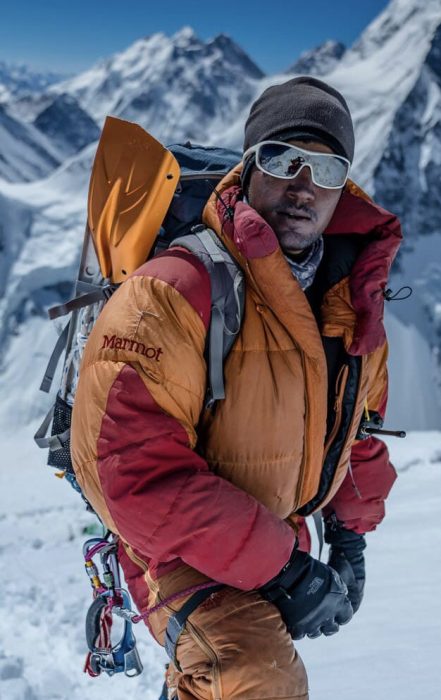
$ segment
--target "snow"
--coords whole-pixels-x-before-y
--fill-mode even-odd
[[[305,644],[300,650],[309,670],[311,681],[311,700],[326,698],[331,687],[338,699],[385,700],[420,698],[431,700],[439,698],[438,660],[441,647],[441,599],[436,589],[441,563],[440,557],[441,531],[439,520],[441,500],[441,432],[412,433],[404,440],[389,440],[389,446],[399,477],[387,503],[387,517],[376,533],[367,536],[367,579],[365,601],[350,625],[339,634],[335,647],[323,639],[317,640],[318,645]],[[329,682],[326,670],[333,680]]]
[[[400,429],[406,430],[439,429],[441,425],[441,387],[439,383],[439,369],[435,355],[427,341],[421,333],[413,323],[404,323],[391,313],[387,313],[385,318],[385,322],[390,351],[388,366],[389,384],[389,399],[385,427],[395,430]]]
[[[1,146],[0,169],[0,178],[15,182],[35,180],[46,175],[59,165],[62,159],[61,155],[53,143],[34,127],[16,120],[7,114],[0,104],[0,142]]]
[[[285,73],[320,76],[321,77],[331,72],[336,66],[346,51],[345,45],[340,42],[329,40],[311,50],[303,52],[292,66],[287,69]]]
[[[135,680],[122,677],[91,679],[82,672],[85,655],[84,616],[91,599],[89,584],[83,569],[81,551],[86,529],[93,525],[95,519],[84,510],[80,499],[68,485],[60,482],[44,464],[45,458],[32,443],[33,425],[3,437],[0,479],[1,540],[0,566],[3,573],[0,605],[0,699],[7,700],[118,700],[122,697],[156,700],[161,685],[164,653],[141,627],[134,628],[145,672]],[[438,664],[441,652],[441,599],[437,591],[441,574],[439,513],[441,508],[441,432],[412,432],[404,441],[389,439],[389,448],[399,476],[387,503],[387,518],[377,531],[368,535],[366,592],[363,604],[351,623],[333,637],[298,642],[298,648],[308,670],[311,700],[325,700],[331,696],[344,700],[408,700],[437,700],[439,696]]]
[[[9,372],[15,379],[14,386],[18,395],[21,382],[26,385],[35,384],[35,375],[41,373],[44,363],[43,357],[35,354],[31,335],[37,324],[41,333],[47,335],[46,353],[53,342],[53,332],[48,323],[43,321],[48,307],[57,300],[70,295],[75,277],[85,220],[84,210],[85,206],[89,168],[81,170],[81,161],[77,158],[73,167],[68,161],[58,173],[58,177],[27,184],[0,184],[0,214],[4,227],[4,252],[0,261],[4,277],[0,282],[1,295],[0,306],[1,335],[8,337],[1,364],[4,370],[0,376],[2,387],[9,386],[4,395],[10,400]],[[20,355],[14,354],[13,346],[17,349],[17,342]],[[2,411],[7,402],[2,401]]]

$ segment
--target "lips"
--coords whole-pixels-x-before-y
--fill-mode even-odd
[[[276,212],[279,223],[279,227],[293,232],[308,231],[311,227],[313,225],[311,216],[299,212],[293,213],[285,211]]]
[[[311,221],[312,217],[306,213],[295,211],[296,212],[286,211],[278,211],[277,214],[286,218],[293,221]]]

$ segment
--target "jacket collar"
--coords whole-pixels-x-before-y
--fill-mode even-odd
[[[367,242],[354,264],[349,276],[351,300],[357,319],[352,342],[348,352],[355,355],[372,352],[386,341],[383,323],[384,305],[384,293],[391,266],[402,239],[401,226],[396,216],[376,204],[353,181],[348,182],[323,237],[338,235],[356,235],[367,237]],[[245,268],[247,260],[267,257],[280,248],[276,235],[267,222],[253,209],[242,201],[240,182],[241,163],[222,180],[217,189],[221,196],[221,200],[213,194],[204,208],[203,222],[215,231],[241,265]]]

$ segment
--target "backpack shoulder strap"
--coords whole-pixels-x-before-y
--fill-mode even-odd
[[[242,270],[213,231],[201,225],[193,228],[192,233],[174,240],[171,245],[185,248],[198,257],[206,268],[210,276],[211,288],[211,319],[207,342],[208,376],[206,400],[205,404],[206,408],[212,408],[217,400],[225,399],[225,391],[223,365],[226,358],[231,349],[240,330],[243,316],[245,296],[244,277]]]

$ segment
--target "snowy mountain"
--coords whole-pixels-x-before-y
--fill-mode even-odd
[[[441,293],[441,171],[441,23],[434,34],[420,73],[411,90],[396,112],[384,154],[373,175],[374,189],[378,199],[386,208],[394,208],[402,220],[407,236],[407,241],[399,260],[400,264],[396,271],[401,284],[410,278],[417,290],[426,314],[419,317],[417,325],[424,332],[428,318],[432,324],[427,336],[441,348],[441,315],[440,311]],[[404,319],[405,308],[398,308],[398,315]]]
[[[319,46],[311,50],[306,51],[300,55],[296,62],[291,67],[287,69],[286,73],[293,74],[323,76],[331,72],[336,66],[346,52],[346,48],[344,44],[333,40],[329,40]]]
[[[24,420],[35,422],[44,409],[37,390],[42,365],[57,335],[44,319],[44,308],[68,295],[77,265],[85,221],[87,186],[98,127],[107,112],[138,122],[164,142],[189,140],[241,148],[244,122],[252,100],[268,85],[288,79],[286,73],[267,78],[232,40],[222,35],[203,43],[192,30],[185,28],[170,38],[161,33],[143,39],[78,76],[33,95],[9,102],[0,113],[0,143],[9,155],[6,165],[0,160],[1,267],[3,295],[0,299],[2,361],[0,388],[5,397],[0,413],[0,424],[19,426]],[[431,356],[441,344],[441,266],[440,173],[441,164],[440,49],[441,5],[439,0],[393,0],[382,14],[370,25],[356,43],[339,57],[338,43],[330,42],[309,53],[317,71],[327,70],[325,79],[346,95],[353,114],[356,131],[356,154],[352,176],[381,203],[402,216],[406,241],[390,283],[393,288],[410,283],[415,290],[411,300],[389,304],[391,336],[391,397],[388,423],[401,428],[435,428],[441,426],[441,409],[435,398],[436,368]],[[293,67],[304,72],[307,68],[304,55]],[[334,57],[333,68],[327,61]]]
[[[396,289],[404,285],[411,285],[415,292],[409,301],[391,303],[391,310],[402,322],[415,328],[433,351],[432,365],[429,372],[435,389],[441,375],[441,253],[441,189],[440,185],[441,167],[441,3],[437,0],[392,0],[388,6],[326,75],[325,80],[342,92],[348,101],[355,124],[356,146],[352,177],[381,204],[401,217],[405,240],[392,276],[391,285]],[[223,135],[223,142],[235,148],[240,144],[247,107],[232,126]],[[262,80],[262,89],[273,83],[286,81],[286,74]],[[441,413],[438,409],[430,424],[435,427],[441,424]],[[424,372],[417,355],[414,360],[414,373]],[[400,355],[396,358],[392,349],[391,362],[402,364]],[[412,420],[420,420],[412,411]]]
[[[28,66],[21,64],[13,64],[0,61],[0,103],[5,102],[13,98],[17,98],[26,94],[41,92],[50,85],[66,78],[65,74],[50,72],[39,72],[34,70]]]
[[[441,372],[441,323],[440,312],[441,290],[441,60],[441,4],[436,0],[426,2],[424,6],[404,0],[395,0],[383,14],[368,29],[353,48],[354,57],[360,56],[360,69],[376,70],[379,91],[384,95],[378,106],[382,128],[370,133],[371,142],[381,145],[381,155],[374,169],[370,169],[370,189],[379,203],[400,215],[405,235],[405,244],[400,254],[393,281],[397,287],[408,283],[416,290],[410,303],[394,304],[394,312],[403,322],[412,317],[415,326],[434,347],[438,358],[438,385]],[[363,161],[367,163],[369,155],[367,139],[363,146]]]
[[[94,120],[80,106],[72,96],[61,93],[44,109],[39,113],[34,122],[35,127],[51,139],[63,152],[67,156],[73,155],[89,144],[99,139],[100,130]]]
[[[10,116],[2,105],[0,105],[0,178],[12,182],[29,181],[43,177],[61,164],[62,156],[54,144],[43,134],[32,126],[17,120]]]
[[[207,42],[201,41],[190,28],[184,28],[170,38],[162,34],[156,34],[136,42],[127,50],[99,63],[90,70],[74,78],[53,87],[50,92],[57,93],[62,91],[74,97],[85,111],[89,113],[99,125],[108,113],[139,123],[166,142],[184,139],[206,140],[211,132],[219,124],[223,125],[240,111],[254,97],[257,81],[263,77],[263,73],[240,48],[228,36],[220,35]]]

